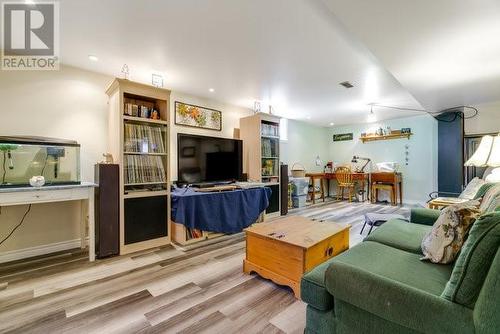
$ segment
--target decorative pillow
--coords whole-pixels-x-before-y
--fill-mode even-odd
[[[493,201],[499,196],[500,196],[500,183],[499,183],[489,189],[483,197],[479,209],[482,214],[489,212],[488,210]]]
[[[421,245],[423,256],[421,260],[427,259],[434,263],[440,263],[445,264],[453,262],[460,251],[470,226],[478,215],[479,211],[477,207],[479,203],[475,200],[449,206],[443,209],[431,230],[423,239]]]
[[[449,280],[441,296],[453,302],[473,308],[483,285],[493,260],[497,251],[500,246],[500,212],[493,212],[480,216],[470,230],[469,235],[456,262]]]
[[[468,199],[470,200],[474,198],[476,194],[483,184],[485,184],[485,181],[477,177],[476,177],[471,180],[463,191],[459,196],[459,198],[464,199]]]
[[[484,183],[479,189],[475,195],[473,199],[476,200],[478,200],[482,198],[490,188],[498,184],[499,183],[488,182],[486,183]]]

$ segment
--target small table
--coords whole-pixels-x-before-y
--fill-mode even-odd
[[[397,194],[399,191],[399,196],[400,204],[403,204],[402,179],[402,173],[398,172],[372,172],[371,175],[371,189],[374,184],[382,184],[390,186],[391,198],[391,205],[397,205]],[[378,199],[378,194],[372,189],[372,197],[374,196],[376,202]]]
[[[246,230],[246,258],[243,263],[243,271],[247,273],[256,272],[261,276],[281,285],[285,285],[291,287],[296,297],[300,299],[300,281],[304,273],[349,248],[349,233],[350,225],[342,225],[330,222],[321,222],[313,221],[301,216],[292,216],[265,223],[254,224]]]
[[[451,197],[437,197],[429,202],[428,205],[430,209],[439,209],[444,208],[451,205],[463,203],[468,201],[468,199],[455,198]]]
[[[312,192],[308,190],[308,194],[311,193],[311,199],[313,204],[315,204],[316,194],[318,193],[322,194],[320,198],[324,201],[323,202],[325,201],[325,197],[323,184],[323,180],[327,178],[325,178],[325,173],[306,173],[305,176],[310,178],[310,185],[312,185]],[[318,178],[320,181],[320,190],[318,191],[315,190],[315,182]]]
[[[10,188],[6,188],[0,189],[0,206],[8,206],[32,204],[72,201],[83,201],[82,205],[80,221],[81,249],[85,248],[87,232],[86,225],[88,219],[89,256],[89,261],[95,261],[95,236],[94,213],[94,188],[97,184],[82,182],[81,184],[73,185],[46,186],[39,188],[28,187]]]

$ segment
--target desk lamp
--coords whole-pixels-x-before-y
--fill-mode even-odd
[[[482,138],[479,146],[475,152],[469,160],[463,166],[487,167],[500,167],[500,134],[496,136],[487,135]],[[496,182],[500,181],[500,168],[495,168],[492,173],[492,174],[488,176],[488,182]]]
[[[365,168],[371,161],[371,159],[369,158],[361,157],[357,156],[353,156],[352,160],[350,161],[353,163],[357,163],[359,159],[360,160],[365,160],[366,162],[361,168],[358,172],[363,173]]]

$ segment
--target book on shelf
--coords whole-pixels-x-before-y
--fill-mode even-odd
[[[158,126],[143,125],[139,124],[125,123],[124,134],[125,135],[124,148],[124,152],[141,153],[166,153],[164,142],[163,133],[163,128]]]
[[[195,239],[203,237],[203,232],[200,230],[196,229],[186,228],[186,239]]]
[[[279,135],[279,127],[278,125],[263,123],[261,125],[261,135],[263,136],[267,136],[278,137]]]
[[[124,172],[125,184],[136,184],[159,183],[166,183],[166,176],[162,158],[158,156],[126,155],[124,162]]]
[[[124,115],[135,117],[152,119],[159,120],[160,118],[160,113],[157,107],[151,106],[135,104],[135,103],[126,102],[124,105]],[[151,105],[151,103],[145,102],[142,104],[146,104]]]

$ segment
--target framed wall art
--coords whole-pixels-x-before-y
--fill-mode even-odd
[[[204,107],[198,106],[176,101],[175,104],[175,124],[178,125],[220,131],[222,130],[222,114],[220,111]]]

